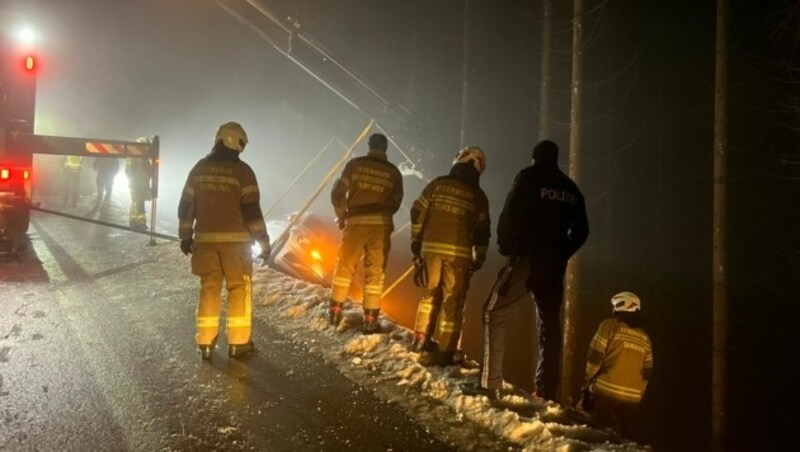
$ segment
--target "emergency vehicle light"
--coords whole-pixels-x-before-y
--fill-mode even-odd
[[[25,58],[25,69],[28,71],[33,71],[36,67],[36,61],[34,56],[30,55]]]
[[[0,180],[5,180],[9,179],[10,175],[10,171],[8,169],[4,168],[2,169],[0,169]]]
[[[23,173],[23,178],[24,180],[28,180],[30,177],[30,171],[28,170],[24,170]]]

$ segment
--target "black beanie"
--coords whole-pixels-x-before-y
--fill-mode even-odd
[[[532,156],[536,163],[557,164],[559,147],[555,142],[548,140],[543,140],[534,147]]]
[[[369,149],[376,149],[386,151],[388,146],[388,142],[386,136],[380,133],[375,133],[370,136],[368,142]]]

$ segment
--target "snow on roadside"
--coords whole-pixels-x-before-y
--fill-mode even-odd
[[[416,391],[434,404],[442,404],[450,408],[456,419],[470,421],[483,427],[506,441],[526,451],[543,450],[574,451],[592,450],[615,451],[633,451],[644,449],[633,443],[619,441],[612,433],[582,425],[570,419],[569,412],[554,404],[541,401],[532,417],[523,417],[512,411],[493,407],[485,397],[462,395],[461,384],[475,379],[478,369],[466,369],[456,366],[444,368],[422,366],[416,362],[417,355],[408,351],[412,338],[412,332],[382,316],[380,321],[384,334],[367,336],[360,334],[361,310],[359,306],[349,306],[345,311],[345,318],[335,332],[326,320],[328,290],[284,275],[267,267],[262,267],[255,270],[253,290],[255,317],[261,317],[288,335],[317,344],[312,350],[321,354],[345,371],[348,366],[364,371],[360,375],[368,375],[371,384],[392,385]],[[503,403],[512,406],[526,403],[523,397],[510,395],[504,398]],[[344,372],[352,378],[353,372]]]

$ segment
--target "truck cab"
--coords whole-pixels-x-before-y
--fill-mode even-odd
[[[0,253],[17,253],[24,245],[30,218],[32,180],[33,176],[33,153],[25,143],[24,137],[32,135],[34,128],[37,60],[34,54],[17,47],[0,38]]]

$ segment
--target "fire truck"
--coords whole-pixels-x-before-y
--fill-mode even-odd
[[[37,174],[34,164],[34,154],[44,154],[89,156],[97,158],[147,158],[151,160],[153,169],[152,186],[152,211],[155,212],[158,182],[159,140],[157,136],[146,143],[131,141],[51,136],[35,135],[36,90],[37,78],[41,71],[41,61],[35,50],[17,44],[0,26],[0,101],[0,253],[18,254],[26,243],[31,211],[37,207],[31,202]],[[155,221],[151,221],[153,228],[150,232],[152,241]]]

